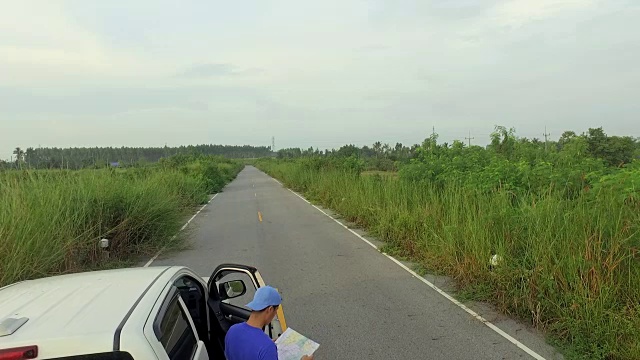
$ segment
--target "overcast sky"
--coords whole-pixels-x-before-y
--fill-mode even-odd
[[[603,126],[608,134],[640,136],[640,0],[328,0],[316,1],[284,0],[176,0],[67,0],[0,0],[0,158],[8,158],[15,146],[155,146],[205,143],[268,145],[274,135],[277,147],[337,147],[345,143],[370,144],[374,141],[420,143],[435,128],[443,141],[465,138],[470,131],[475,143],[485,143],[495,124],[516,128],[518,135],[541,138],[545,127],[554,139],[564,130],[584,131],[588,128]]]

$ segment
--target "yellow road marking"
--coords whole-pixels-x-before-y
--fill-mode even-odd
[[[261,222],[263,221],[261,212],[259,210],[258,213],[258,217],[260,222]]]
[[[287,328],[287,326],[284,314],[282,307],[282,303],[278,308],[277,313],[277,317],[280,323],[281,329],[283,333]]]

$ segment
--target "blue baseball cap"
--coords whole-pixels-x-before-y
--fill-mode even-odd
[[[259,288],[255,293],[253,301],[246,305],[249,308],[254,311],[261,311],[265,309],[270,306],[277,306],[281,304],[282,298],[276,289],[270,286],[265,286]]]

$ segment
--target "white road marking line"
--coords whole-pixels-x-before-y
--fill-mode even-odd
[[[434,290],[478,320],[535,359],[540,360],[546,360],[546,359],[499,328],[474,311],[469,308],[444,291],[439,288],[432,283],[421,276],[393,257],[385,253],[381,253],[385,256],[390,259],[402,268]],[[289,188],[288,190],[306,202],[344,228],[372,247],[378,250],[377,246],[372,243],[359,234],[348,227],[310,202],[299,194]]]
[[[324,214],[333,220],[338,224],[350,232],[358,237],[372,247],[377,250],[378,250],[377,246],[369,241],[347,226],[332,217],[321,209],[316,206],[294,191],[290,189],[287,189],[291,192]]]
[[[177,236],[177,235],[187,227],[197,215],[199,215],[201,211],[213,201],[218,194],[217,192],[213,197],[194,214],[181,228],[178,232],[179,233],[174,234],[169,241],[170,244]],[[143,267],[149,267],[158,257],[166,248],[166,245],[160,249]]]

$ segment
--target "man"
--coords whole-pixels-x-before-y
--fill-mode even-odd
[[[278,360],[277,347],[270,337],[266,335],[262,329],[272,322],[282,301],[280,294],[272,287],[266,286],[258,289],[255,294],[253,301],[246,305],[252,311],[250,317],[247,322],[234,325],[229,329],[225,339],[225,355],[228,360]],[[308,356],[304,355],[301,360],[313,360],[313,356]]]

